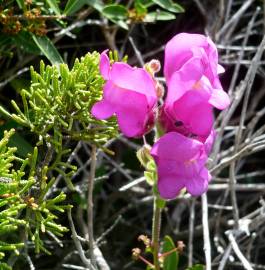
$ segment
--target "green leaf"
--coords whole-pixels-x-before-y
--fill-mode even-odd
[[[33,54],[39,55],[41,52],[39,48],[33,40],[31,34],[25,31],[21,31],[20,33],[12,37],[13,42],[21,49],[25,51],[26,52]]]
[[[151,172],[145,171],[144,174],[146,181],[149,185],[153,186],[155,182],[155,180],[153,176],[154,176],[153,173],[154,172]]]
[[[114,4],[112,5],[108,5],[104,7],[102,11],[103,15],[104,15],[108,18],[112,20],[123,20],[127,19],[128,13],[127,9],[122,5],[118,5]]]
[[[205,269],[204,265],[198,264],[194,265],[193,266],[186,269],[187,270],[204,270]]]
[[[175,251],[171,253],[164,258],[163,269],[164,270],[176,270],[178,267],[179,259],[179,255],[177,251]],[[171,237],[169,236],[165,236],[164,238],[163,249],[163,253],[166,253],[172,251],[174,248],[175,250],[175,245]]]
[[[4,35],[0,34],[0,47],[4,46],[8,44],[10,40],[9,36]]]
[[[28,79],[22,78],[18,78],[20,79],[13,79],[10,83],[10,84],[14,90],[18,93],[20,93],[22,89],[28,88],[30,85],[30,81]]]
[[[94,8],[95,9],[100,12],[102,12],[102,10],[104,6],[101,0],[86,0],[87,4]]]
[[[0,177],[0,195],[6,194],[7,193],[16,192],[17,188],[17,183],[12,183],[12,179],[11,179]],[[6,181],[10,181],[10,183],[8,182]],[[2,181],[4,182],[1,182]]]
[[[56,1],[57,0],[46,0],[47,3],[56,15],[59,15],[57,16],[61,15],[61,13],[58,5]]]
[[[170,0],[154,0],[152,1],[161,7],[167,10],[175,13],[179,13],[184,12],[184,9],[178,4],[174,3]]]
[[[156,172],[156,165],[154,161],[155,160],[150,160],[147,164],[147,170]]]
[[[126,24],[127,23],[121,20],[116,20],[118,21],[112,20],[110,21],[112,21],[118,25],[122,28],[126,30],[128,30],[128,25]]]
[[[112,4],[114,5],[108,5],[103,8],[102,13],[102,14],[114,23],[118,25],[122,28],[128,30],[128,27],[125,21],[128,17],[128,12],[126,8],[124,6],[120,5]]]
[[[25,10],[25,5],[24,0],[16,0],[17,3],[20,9]]]
[[[139,15],[143,15],[147,13],[147,9],[141,2],[141,0],[136,0],[134,4],[134,8],[135,8],[137,14]]]
[[[144,19],[144,22],[153,23],[151,22],[162,21],[173,20],[177,17],[173,14],[165,11],[159,11],[155,12],[151,12],[146,15]]]
[[[33,148],[22,136],[17,133],[15,133],[11,138],[9,142],[9,146],[13,146],[17,148],[17,151],[18,155],[24,158],[26,158],[28,154],[29,153],[33,152]]]
[[[17,152],[19,156],[26,158],[28,154],[33,152],[33,148],[31,144],[29,144],[29,142],[23,138],[24,137],[17,132],[9,139],[8,147],[15,147],[17,148]],[[0,126],[0,137],[3,137],[4,133],[5,130],[9,130],[12,128],[16,128],[16,130],[19,126],[15,121],[11,120],[9,121],[3,125]]]
[[[34,41],[39,48],[42,52],[49,60],[53,65],[60,64],[58,63],[63,63],[63,60],[60,55],[56,48],[50,40],[45,36],[37,36],[33,34],[32,33],[32,37]]]
[[[66,5],[63,13],[66,15],[71,15],[78,11],[86,4],[87,4],[88,1],[86,0],[68,0],[68,1]]]
[[[146,7],[146,8],[154,5],[154,4],[152,0],[139,0],[140,3]]]
[[[176,3],[173,3],[173,7],[175,11],[175,13],[181,13],[185,12],[185,9],[180,5]]]
[[[10,50],[12,50],[12,46],[10,46],[10,42],[12,45],[13,41],[12,43],[12,38],[6,35],[4,35],[0,34],[0,56],[5,56],[12,57],[13,55],[12,51]]]
[[[36,45],[33,41],[30,34],[29,33],[22,30],[18,34],[11,37],[12,43],[16,45],[20,49],[30,53],[39,54],[40,52],[39,48]]]

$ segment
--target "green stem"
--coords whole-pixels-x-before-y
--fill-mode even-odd
[[[161,216],[161,208],[159,208],[157,201],[158,199],[156,195],[154,195],[154,205],[153,216],[152,235],[153,254],[153,258],[154,262],[155,270],[159,270],[160,269],[159,260],[159,238],[160,234]]]

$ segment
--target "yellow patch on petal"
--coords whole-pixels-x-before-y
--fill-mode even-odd
[[[197,160],[195,159],[190,159],[192,160],[185,161],[184,164],[187,168],[188,167],[197,162]]]
[[[202,88],[202,84],[200,80],[196,82],[192,87],[193,90],[198,90]]]

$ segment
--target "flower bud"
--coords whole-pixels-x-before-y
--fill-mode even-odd
[[[150,160],[152,160],[152,158],[150,154],[151,147],[148,145],[144,145],[143,147],[139,149],[136,153],[136,155],[142,166],[146,168],[147,165]]]
[[[146,247],[150,247],[151,246],[151,242],[150,238],[147,238],[149,237],[145,235],[141,235],[138,237],[138,241],[142,241]]]
[[[156,73],[160,71],[161,67],[160,61],[156,59],[152,59],[149,63],[149,65],[151,69],[153,72],[154,73]]]
[[[185,247],[185,243],[184,245],[183,241],[177,241],[177,246],[178,252],[182,253]]]
[[[132,257],[134,260],[138,260],[141,253],[141,250],[139,248],[136,248],[132,249]]]
[[[144,67],[148,73],[149,72],[154,78],[154,74],[160,71],[161,67],[160,61],[156,59],[152,59],[150,62],[146,63]]]

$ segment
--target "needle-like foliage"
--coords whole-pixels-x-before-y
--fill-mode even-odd
[[[71,206],[62,204],[66,197],[65,193],[50,192],[56,179],[54,175],[61,175],[72,190],[74,189],[71,179],[77,167],[66,162],[71,152],[68,142],[83,140],[95,145],[104,149],[103,144],[117,135],[117,126],[116,121],[113,117],[107,121],[96,120],[90,113],[91,108],[94,103],[102,98],[102,90],[104,81],[99,72],[99,54],[95,52],[88,54],[80,60],[76,60],[71,70],[64,64],[50,66],[41,61],[39,73],[31,67],[31,83],[29,89],[24,89],[20,92],[22,100],[22,110],[16,102],[12,101],[16,113],[10,113],[1,107],[1,112],[21,125],[29,129],[38,138],[33,152],[25,160],[15,156],[16,148],[8,147],[9,138],[15,133],[14,129],[4,133],[4,137],[0,142],[0,233],[1,237],[0,248],[0,260],[8,261],[7,256],[15,256],[23,252],[25,256],[29,244],[34,246],[36,253],[43,252],[49,253],[44,244],[44,240],[48,237],[60,241],[57,237],[61,237],[68,229],[57,222],[58,214]],[[0,269],[9,269],[9,264],[1,263]]]
[[[48,182],[46,175],[42,174],[42,184],[40,188],[37,188],[36,163],[38,153],[36,147],[33,153],[23,160],[15,156],[16,148],[7,146],[10,138],[16,131],[12,129],[4,133],[4,137],[0,142],[0,233],[1,237],[0,246],[0,260],[4,258],[7,254],[12,256],[17,255],[22,251],[24,246],[27,241],[32,241],[35,247],[37,253],[41,251],[49,252],[45,248],[41,237],[45,237],[45,234],[61,236],[68,229],[56,223],[57,212],[64,212],[65,208],[69,208],[71,206],[59,204],[65,199],[65,194],[61,193],[55,197],[50,199],[45,199],[45,195],[50,186],[53,181]],[[7,265],[1,263],[0,269],[8,269]],[[35,189],[39,191],[34,195]],[[23,235],[20,239],[19,235]],[[20,231],[24,233],[19,234]]]
[[[46,66],[43,61],[40,64],[40,72],[35,71],[31,66],[31,86],[27,89],[22,89],[21,94],[23,105],[23,112],[19,107],[15,101],[11,101],[17,113],[9,115],[14,120],[22,125],[27,127],[39,136],[41,142],[44,140],[52,144],[58,153],[61,148],[63,139],[66,138],[74,140],[84,140],[100,146],[107,141],[117,135],[116,119],[112,118],[107,121],[100,121],[95,119],[90,112],[92,105],[102,97],[102,89],[104,81],[99,72],[99,54],[96,52],[87,54],[79,60],[77,58],[71,71],[65,63],[58,66]]]

